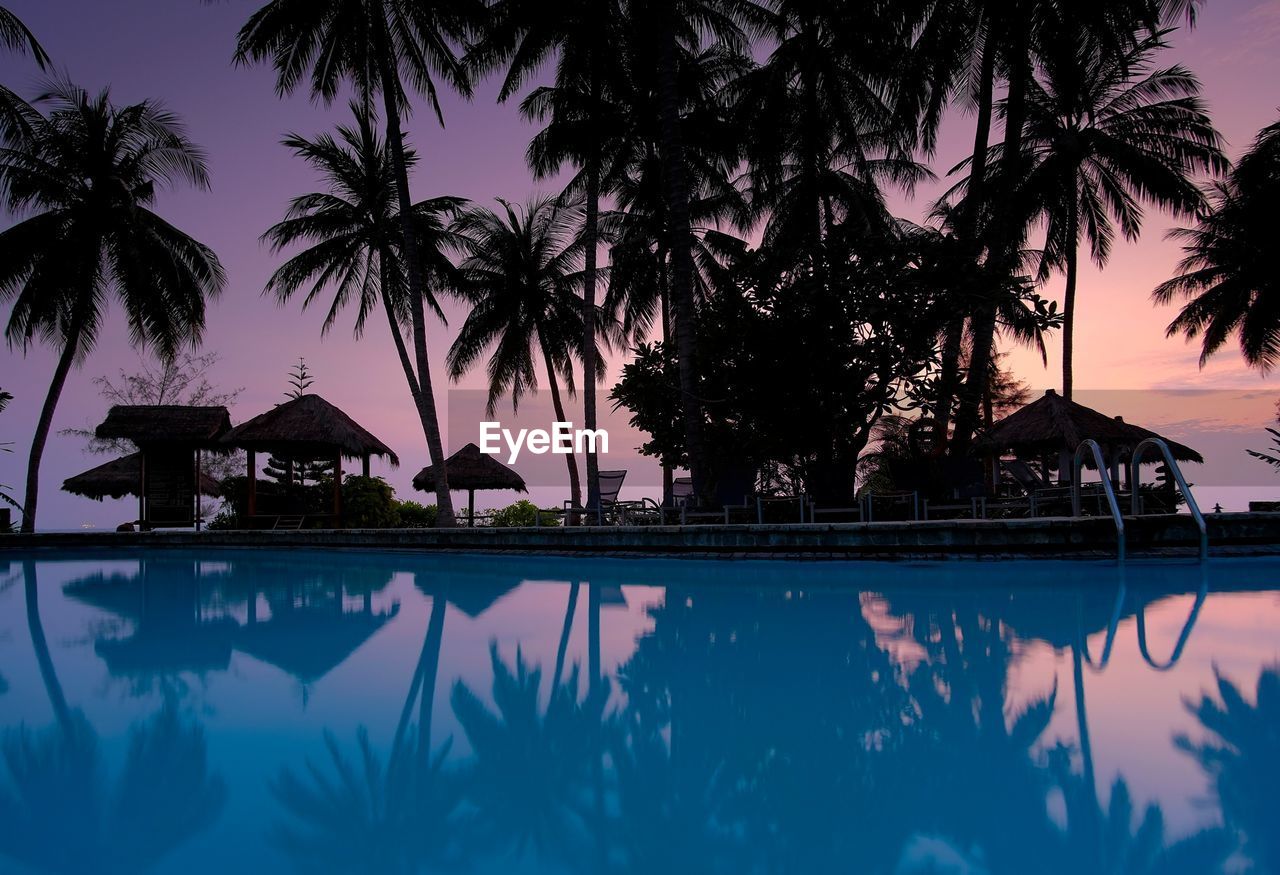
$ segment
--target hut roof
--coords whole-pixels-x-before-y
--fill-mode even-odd
[[[527,486],[520,475],[490,456],[482,453],[476,444],[469,443],[447,459],[445,463],[450,488],[461,490],[513,490],[519,492],[527,492]],[[413,487],[424,492],[434,490],[436,482],[436,465],[431,465],[421,470],[413,479]]]
[[[117,498],[137,495],[142,473],[142,452],[137,452],[107,462],[65,480],[62,486],[63,491],[101,501],[106,497]],[[202,470],[200,482],[200,492],[206,496],[220,497],[222,493],[218,482]]]
[[[232,429],[222,439],[223,445],[249,450],[297,454],[313,452],[319,457],[338,449],[347,458],[360,458],[377,455],[387,458],[392,465],[399,465],[399,459],[388,446],[353,420],[342,410],[317,395],[307,394],[282,404]]]
[[[1133,447],[1145,439],[1159,437],[1164,440],[1177,460],[1201,463],[1204,459],[1196,451],[1147,429],[1124,422],[1120,417],[1112,417],[1058,395],[1054,390],[1047,390],[1043,397],[1021,408],[994,425],[978,442],[980,446],[997,451],[1074,451],[1085,439],[1093,439],[1104,447]],[[1150,461],[1158,461],[1157,455],[1152,455]]]
[[[95,435],[103,439],[127,439],[141,446],[152,443],[177,443],[211,447],[216,446],[219,439],[231,429],[230,414],[225,406],[139,405],[118,405],[111,408],[105,421],[96,428]]]
[[[398,605],[387,612],[337,612],[325,610],[291,610],[267,620],[242,627],[235,638],[236,649],[279,668],[306,684],[315,682],[344,662],[381,628],[398,614]]]

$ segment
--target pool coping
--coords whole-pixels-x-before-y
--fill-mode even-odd
[[[93,531],[0,536],[0,552],[16,549],[147,548],[323,548],[401,550],[418,552],[689,557],[801,559],[966,559],[981,560],[1043,558],[1114,559],[1116,531],[1110,518],[1047,517],[1015,520],[943,520],[908,522],[581,527],[261,531],[161,531],[142,533]],[[1280,513],[1221,513],[1208,516],[1210,554],[1218,556],[1280,556]],[[1128,553],[1135,558],[1196,556],[1198,536],[1190,516],[1126,517]]]

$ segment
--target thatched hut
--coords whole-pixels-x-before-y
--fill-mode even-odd
[[[1021,408],[998,422],[976,442],[978,447],[994,454],[1011,452],[1023,459],[1058,458],[1060,473],[1065,479],[1070,460],[1082,442],[1090,438],[1098,443],[1110,465],[1115,469],[1130,458],[1133,449],[1145,439],[1158,438],[1164,440],[1177,461],[1202,463],[1203,459],[1197,451],[1148,429],[1125,422],[1120,416],[1112,417],[1061,396],[1053,390],[1047,390],[1043,397]],[[1146,457],[1152,464],[1160,461],[1158,455]]]
[[[468,491],[468,511],[469,525],[474,526],[474,493],[480,490],[508,490],[527,493],[527,486],[521,476],[489,455],[484,454],[476,444],[469,443],[447,459],[445,465],[450,489]],[[413,479],[413,487],[427,493],[435,490],[437,473],[435,464],[421,470]]]
[[[131,441],[140,452],[108,463],[69,479],[63,486],[68,491],[100,499],[107,494],[116,497],[130,494],[139,496],[139,525],[144,528],[200,525],[199,494],[216,494],[208,490],[209,479],[202,469],[202,457],[205,452],[224,452],[220,440],[231,428],[230,414],[225,406],[141,405],[119,405],[111,408],[106,419],[94,431],[99,439]],[[121,490],[119,477],[132,472],[134,488]]]
[[[108,497],[116,499],[140,495],[143,470],[143,453],[139,451],[107,462],[65,480],[62,486],[63,491],[100,501]],[[200,494],[211,497],[221,497],[220,483],[206,473],[201,471],[198,486]]]
[[[370,457],[375,456],[385,457],[394,467],[400,463],[397,455],[384,443],[357,423],[342,410],[317,395],[307,394],[286,402],[232,429],[222,439],[223,446],[246,450],[248,455],[248,512],[250,517],[256,516],[257,453],[266,452],[287,459],[333,459],[335,463],[333,515],[340,525],[342,517],[341,499],[342,459],[361,459],[363,476],[369,476]]]

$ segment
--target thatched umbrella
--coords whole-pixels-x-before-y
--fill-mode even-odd
[[[127,496],[139,496],[141,489],[143,466],[143,453],[139,451],[107,462],[65,480],[62,486],[63,491],[100,501],[107,497],[118,499]],[[201,494],[212,497],[221,497],[222,492],[218,482],[202,470],[200,474],[199,489]]]
[[[334,515],[341,519],[342,458],[361,459],[363,476],[369,476],[369,459],[375,455],[383,457],[396,467],[400,460],[389,447],[335,406],[317,395],[307,394],[282,404],[234,428],[222,438],[222,445],[246,450],[248,454],[249,494],[249,515],[254,517],[256,510],[256,453],[262,451],[288,458],[333,458],[335,462],[334,491]]]
[[[1189,447],[1163,437],[1151,430],[1127,423],[1120,417],[1112,417],[1063,397],[1053,390],[1047,390],[1043,397],[1021,408],[994,425],[977,443],[980,448],[997,453],[1011,451],[1021,457],[1040,457],[1056,454],[1062,459],[1070,459],[1084,439],[1096,440],[1114,464],[1128,457],[1134,447],[1148,438],[1162,438],[1177,461],[1202,463],[1203,459],[1199,453]],[[1150,463],[1162,461],[1157,456],[1150,456]]]
[[[477,444],[469,443],[445,461],[448,482],[451,489],[466,490],[468,494],[469,527],[474,525],[474,495],[477,490],[510,490],[518,492],[527,492],[527,487],[520,475],[488,455],[482,453]],[[436,481],[436,466],[432,465],[423,469],[413,479],[414,488],[426,492],[434,492]]]

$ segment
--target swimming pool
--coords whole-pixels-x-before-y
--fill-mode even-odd
[[[923,564],[647,561],[308,551],[115,551],[0,555],[0,872],[119,873],[309,872],[950,873],[1280,873],[1280,560],[1217,560],[1211,563],[979,563]]]

